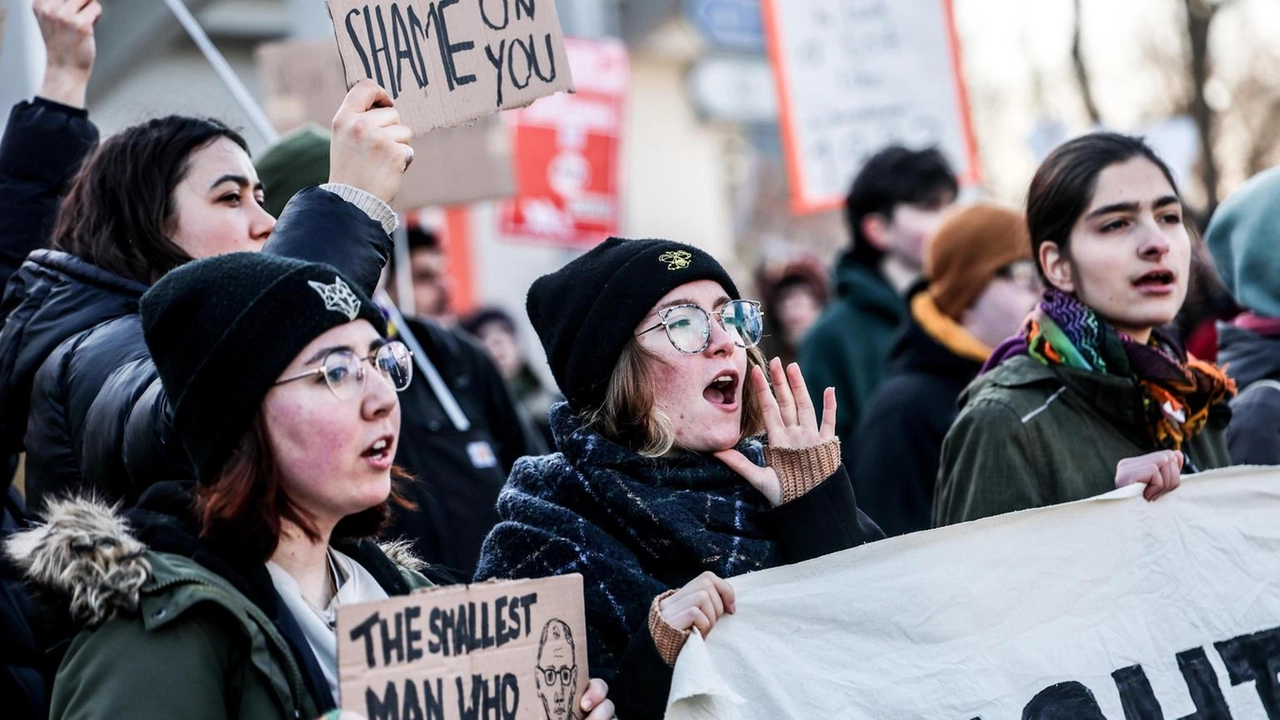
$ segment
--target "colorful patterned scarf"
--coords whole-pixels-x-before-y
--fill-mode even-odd
[[[1213,364],[1187,357],[1180,344],[1157,330],[1152,333],[1151,341],[1144,345],[1115,330],[1091,309],[1068,294],[1051,288],[1027,322],[1022,334],[1003,343],[990,358],[984,372],[1015,355],[1027,354],[1048,365],[1058,365],[1135,379],[1142,391],[1145,418],[1149,438],[1158,448],[1181,449],[1184,442],[1201,432],[1213,407],[1236,395],[1236,384]]]

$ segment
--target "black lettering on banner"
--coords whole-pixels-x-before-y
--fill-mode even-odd
[[[492,21],[486,9],[486,0],[479,0],[480,11],[482,19],[486,26],[492,30],[499,31],[506,29],[510,21],[510,7],[509,0],[500,0],[502,8],[502,19],[501,24],[497,24]]]
[[[534,56],[530,44],[526,44],[522,38],[514,38],[508,48],[507,70],[513,87],[519,90],[527,89],[533,74]],[[514,65],[518,55],[517,48],[524,57],[525,65],[524,80],[520,80]]]
[[[392,21],[392,34],[396,63],[393,82],[397,88],[403,88],[403,63],[407,60],[414,78],[415,84],[419,90],[426,86],[426,75],[425,64],[420,71],[415,58],[420,62],[421,58],[420,49],[416,37],[412,36],[398,5],[393,3],[391,7]],[[410,4],[407,9],[412,17],[416,17]]]
[[[422,708],[416,685],[410,680],[405,682],[405,687],[403,707],[402,720],[424,720]]]
[[[474,74],[459,77],[455,57],[458,53],[474,49],[474,41],[469,41],[458,43],[450,43],[445,11],[448,7],[458,4],[459,0],[442,0],[431,8],[436,19],[437,39],[445,69],[450,92],[458,86],[466,85],[477,81]]]
[[[468,617],[467,606],[461,603],[458,607],[453,628],[454,632],[454,655],[461,655],[468,651],[470,641],[468,634]]]
[[[504,73],[502,71],[504,55],[506,51],[506,39],[499,39],[497,55],[495,57],[492,45],[487,45],[485,49],[485,53],[489,61],[495,70],[496,76],[496,106],[500,109],[503,105],[503,77]]]
[[[409,606],[404,610],[407,651],[407,660],[411,663],[422,658],[424,654],[419,644],[422,637],[422,631],[414,627],[414,620],[420,618],[422,609],[418,606]]]
[[[403,630],[403,614],[398,612],[394,614],[394,636],[388,633],[390,624],[385,619],[380,624],[382,647],[382,653],[384,665],[390,665],[392,653],[396,654],[396,663],[403,663],[405,658],[405,634]]]
[[[464,690],[464,678],[458,676],[455,680],[458,694],[458,716],[464,720],[477,720],[493,718],[500,718],[504,720],[514,720],[519,703],[519,691],[518,682],[513,674],[494,675],[491,683],[489,678],[478,674],[470,675],[470,693]]]
[[[360,10],[356,9],[352,9],[347,14],[344,20],[346,29],[353,46],[360,57],[366,77],[373,77],[373,73],[370,65],[369,58],[363,49],[360,42],[356,31],[352,24],[352,17],[360,15]],[[367,6],[366,9],[366,20],[367,18]]]
[[[430,685],[430,681],[423,680],[423,690],[424,708],[426,711],[426,720],[444,720],[445,716],[444,705],[443,678],[436,678],[434,688]]]
[[[398,692],[394,683],[388,680],[384,697],[379,698],[372,688],[366,688],[366,717],[370,720],[400,720]]]
[[[372,628],[380,622],[380,616],[376,611],[368,618],[351,629],[349,635],[351,640],[355,640],[363,636],[365,645],[367,668],[375,668],[376,662],[374,652],[372,633]]]
[[[1280,683],[1277,676],[1280,671],[1280,627],[1242,636],[1214,644],[1226,667],[1229,679],[1234,687],[1250,681],[1254,682],[1258,696],[1270,720],[1280,719]]]
[[[495,624],[494,633],[496,637],[496,646],[501,647],[511,639],[506,636],[506,619],[503,612],[507,605],[508,599],[505,595],[495,600],[494,611]]]
[[[517,21],[526,17],[531,20],[535,20],[535,0],[515,0],[516,4],[516,13]]]
[[[428,630],[431,638],[428,642],[428,651],[433,654],[441,653],[442,649],[442,644],[446,655],[447,653],[447,645],[444,645],[443,640],[442,630],[440,622],[442,612],[437,606],[431,609],[429,616],[429,625]]]
[[[388,90],[394,99],[399,93],[399,87],[394,81],[394,77],[391,71],[392,60],[391,55],[391,49],[387,34],[381,6],[374,6],[374,14],[377,20],[379,32],[377,37],[381,38],[381,47],[378,46],[374,33],[368,7],[366,5],[365,12],[366,27],[369,41],[369,52],[372,57],[377,83]],[[379,61],[380,54],[385,57],[389,82],[384,83],[381,63]]]
[[[1022,715],[1022,720],[1106,720],[1092,692],[1084,685],[1075,681],[1069,681],[1050,686],[1039,693],[1025,706]]]
[[[1193,714],[1185,716],[1179,720],[1230,720],[1231,716],[1220,688],[1215,671],[1211,665],[1203,648],[1195,648],[1177,654],[1178,665],[1196,710]],[[1141,664],[1114,671],[1112,676],[1119,692],[1126,720],[1164,720],[1165,716],[1160,703],[1156,698],[1149,680]]]
[[[536,604],[538,599],[537,593],[531,593],[525,595],[520,598],[520,603],[524,610],[524,621],[525,634],[530,634],[532,630],[531,612],[532,606]]]

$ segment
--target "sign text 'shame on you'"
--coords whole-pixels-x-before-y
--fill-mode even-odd
[[[341,708],[373,720],[569,720],[581,714],[574,710],[589,681],[582,575],[573,574],[551,578],[486,583],[439,588],[376,602],[339,607],[337,635]]]
[[[404,122],[418,134],[438,127],[462,124],[501,110],[520,107],[553,92],[574,90],[562,33],[553,0],[329,0],[328,4],[349,87],[365,77],[374,80],[391,94]]]

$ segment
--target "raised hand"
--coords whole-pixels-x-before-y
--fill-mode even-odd
[[[46,48],[46,68],[38,96],[80,109],[84,107],[87,87],[96,55],[94,27],[103,10],[98,0],[34,0],[33,7]]]
[[[359,188],[390,204],[398,192],[406,169],[413,160],[412,131],[402,123],[389,94],[372,80],[363,79],[349,90],[332,122],[329,181]]]
[[[829,387],[824,391],[822,419],[819,423],[799,366],[793,363],[784,370],[781,361],[775,357],[768,365],[772,388],[759,367],[753,367],[750,376],[751,386],[748,391],[754,392],[762,409],[769,445],[780,449],[803,449],[823,444],[835,437],[836,403],[834,389]],[[782,503],[782,487],[778,474],[772,467],[758,467],[734,448],[715,453],[716,457],[743,477],[775,506]]]

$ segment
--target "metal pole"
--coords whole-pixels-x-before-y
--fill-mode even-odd
[[[435,395],[454,426],[460,432],[464,432],[472,428],[469,419],[420,344],[412,334],[404,318],[384,290],[378,290],[373,299],[386,311],[399,334],[399,339],[405,343],[413,353],[415,364],[422,372]]]
[[[197,46],[241,107],[247,115],[251,123],[268,144],[273,144],[279,139],[279,135],[270,121],[222,55],[213,44],[198,22],[181,0],[165,0],[166,4],[179,22]]]

